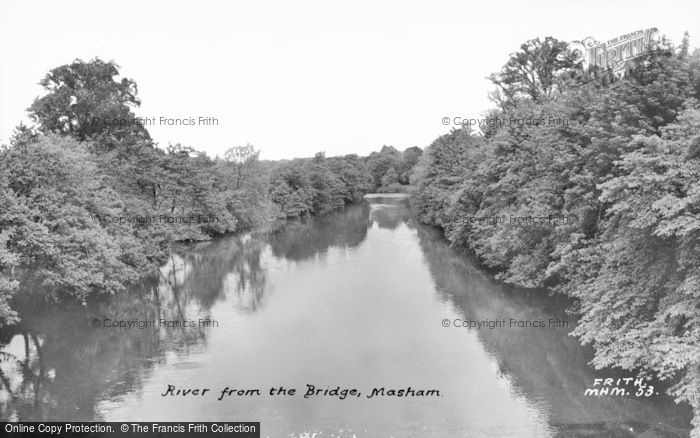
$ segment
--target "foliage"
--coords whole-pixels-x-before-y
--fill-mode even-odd
[[[270,196],[275,203],[279,205],[284,216],[288,218],[293,218],[311,215],[324,214],[350,203],[359,201],[364,193],[368,192],[370,187],[369,176],[363,162],[355,155],[327,158],[322,154],[318,154],[312,159],[297,159],[280,165],[273,173],[271,180]]]
[[[52,132],[64,135],[68,134],[82,141],[101,137],[103,146],[108,146],[112,140],[129,139],[133,141],[151,139],[142,125],[134,122],[135,116],[131,109],[140,105],[135,82],[126,78],[115,80],[119,75],[119,66],[112,62],[105,62],[96,58],[88,63],[78,59],[71,64],[58,67],[50,71],[39,83],[49,92],[45,96],[36,99],[29,109],[30,115],[40,126],[41,131],[46,134]]]
[[[521,45],[520,51],[512,54],[507,62],[499,73],[493,74],[488,78],[500,88],[493,96],[494,100],[505,106],[526,96],[534,100],[539,100],[551,97],[553,92],[560,87],[562,73],[572,74],[577,66],[574,54],[567,50],[568,43],[547,36],[542,42],[539,38],[532,39]]]
[[[4,250],[9,252],[12,269],[25,285],[45,285],[52,295],[63,292],[68,292],[82,299],[97,287],[110,294],[123,289],[122,281],[135,280],[138,274],[126,251],[135,244],[133,239],[115,240],[109,231],[98,224],[93,218],[114,212],[122,203],[118,194],[111,190],[102,188],[103,178],[85,146],[68,137],[44,136],[36,142],[5,150],[0,165],[7,182],[5,194],[5,207],[0,214],[0,227],[4,236]]]
[[[79,60],[52,70],[41,82],[48,94],[35,100],[29,112],[37,128],[19,125],[10,145],[0,150],[0,326],[18,322],[18,315],[11,307],[11,300],[40,294],[55,301],[70,295],[84,302],[97,293],[115,294],[145,275],[155,273],[172,251],[176,242],[204,240],[266,224],[278,218],[322,214],[359,200],[372,188],[365,160],[354,155],[326,158],[322,153],[311,159],[279,163],[261,163],[253,145],[231,147],[222,157],[211,158],[189,146],[174,144],[162,149],[153,144],[146,129],[134,120],[132,109],[140,105],[135,82],[119,77],[119,66],[95,58],[87,63]]]
[[[573,296],[582,319],[573,334],[595,347],[594,366],[637,370],[676,382],[670,392],[694,407],[695,437],[700,434],[700,161],[700,53],[688,54],[688,49],[658,51],[638,59],[621,80],[612,82],[605,75],[583,86],[564,79],[578,76],[578,67],[567,64],[561,43],[551,40],[545,43],[527,42],[519,54],[513,55],[502,72],[492,77],[501,90],[501,107],[488,115],[503,121],[479,136],[462,128],[439,138],[425,150],[411,179],[416,188],[412,201],[421,221],[439,226],[453,244],[470,247],[504,281],[526,287],[543,287]],[[515,224],[509,219],[532,216],[556,218],[541,224]]]
[[[422,153],[421,149],[417,147],[408,148],[401,152],[391,146],[383,146],[380,151],[371,153],[367,158],[367,168],[372,178],[372,192],[405,192],[410,181],[410,175],[419,158]]]

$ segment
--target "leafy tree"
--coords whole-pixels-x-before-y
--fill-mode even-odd
[[[387,173],[390,168],[394,168],[394,171],[396,171],[395,167],[399,165],[401,158],[400,152],[392,146],[383,146],[379,152],[374,152],[370,154],[367,160],[367,166],[368,170],[372,176],[374,185],[373,190],[378,190],[382,185],[382,177]]]
[[[417,147],[408,148],[404,152],[400,152],[392,146],[383,146],[379,152],[373,152],[367,159],[367,169],[372,176],[373,184],[372,190],[379,192],[394,192],[407,191],[403,186],[408,186],[410,182],[410,175],[413,169],[422,153],[421,149]]]
[[[480,142],[479,138],[471,136],[469,129],[459,129],[443,136],[434,141],[423,153],[414,171],[416,186],[416,192],[412,200],[421,221],[443,227],[448,225],[447,212],[451,199],[455,194],[466,175],[464,163],[470,148],[477,148]]]
[[[288,198],[284,202],[284,210],[286,217],[295,218],[309,214],[311,211],[311,202],[308,195],[303,188],[300,188],[291,193]]]
[[[382,178],[381,181],[381,185],[384,187],[388,187],[392,185],[397,184],[399,179],[398,175],[394,167],[390,167]]]
[[[78,59],[70,64],[52,69],[40,83],[49,92],[45,96],[36,99],[29,109],[30,117],[39,124],[39,128],[44,134],[52,132],[63,135],[71,135],[81,141],[91,139],[101,138],[107,144],[126,139],[133,141],[140,140],[150,140],[149,134],[141,124],[135,122],[135,116],[131,109],[140,105],[136,85],[132,80],[125,78],[118,80],[119,66],[112,62],[105,62],[97,58],[87,62]]]
[[[372,179],[367,169],[363,159],[355,155],[347,155],[342,157],[332,157],[325,159],[324,163],[333,174],[337,176],[342,184],[340,189],[345,203],[351,203],[360,201],[365,193],[371,191]]]
[[[18,265],[20,256],[18,253],[7,246],[8,243],[17,232],[17,226],[8,224],[3,218],[7,213],[0,215],[0,327],[18,322],[17,313],[10,306],[10,301],[16,290],[19,285],[15,275],[15,271]],[[18,210],[15,193],[8,187],[8,181],[4,172],[0,172],[0,211],[7,212]],[[0,157],[4,154],[0,151]]]
[[[235,189],[239,189],[241,187],[241,183],[245,178],[249,177],[254,168],[259,156],[259,151],[256,151],[254,146],[248,143],[246,146],[240,146],[229,148],[224,155],[224,160],[234,168],[235,182]]]
[[[520,51],[513,54],[498,74],[492,74],[489,78],[500,90],[494,94],[493,98],[503,106],[507,105],[515,100],[526,96],[536,101],[551,97],[553,92],[557,90],[559,86],[558,77],[576,68],[575,55],[567,50],[568,43],[551,37],[546,37],[543,41],[538,38],[529,40],[520,46]]]
[[[129,242],[120,242],[111,235],[118,228],[104,229],[95,218],[114,212],[120,204],[119,195],[111,191],[100,189],[102,182],[97,167],[84,146],[70,139],[52,136],[40,138],[37,142],[4,151],[0,174],[6,175],[7,186],[16,199],[0,215],[0,227],[3,231],[4,250],[14,255],[4,257],[6,264],[9,258],[15,268],[22,271],[22,285],[36,285],[52,296],[64,292],[83,299],[93,291],[113,293],[123,289],[123,283],[137,278],[137,272],[125,252]]]
[[[422,155],[422,151],[419,147],[415,146],[406,149],[402,153],[402,158],[399,166],[396,170],[399,176],[398,178],[398,182],[403,185],[410,185],[410,176],[421,155]]]

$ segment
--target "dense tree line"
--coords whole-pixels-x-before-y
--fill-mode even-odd
[[[391,146],[383,146],[379,152],[373,152],[367,158],[354,155],[326,158],[323,153],[319,153],[312,159],[298,159],[270,164],[272,169],[270,180],[272,200],[281,208],[284,215],[289,218],[326,213],[350,203],[359,201],[366,192],[396,193],[409,191],[409,177],[423,151],[417,147],[411,147],[402,152]]]
[[[273,164],[270,179],[270,195],[273,202],[279,206],[284,216],[294,218],[309,215],[324,214],[350,203],[359,201],[366,192],[370,190],[369,177],[364,162],[356,155],[326,158],[323,153],[319,153],[312,159],[299,159]]]
[[[478,134],[465,127],[440,137],[424,151],[412,179],[417,188],[412,201],[422,222],[439,226],[453,244],[470,248],[506,282],[527,287],[542,287],[572,296],[581,319],[573,334],[595,348],[594,366],[615,366],[673,380],[671,395],[694,406],[694,437],[700,435],[700,50],[689,55],[687,37],[678,49],[664,41],[655,51],[636,60],[621,79],[595,69],[584,70],[569,60],[562,44],[553,39],[529,41],[492,79],[499,87],[496,97],[499,107],[487,116],[493,121]]]
[[[408,172],[421,150],[415,147],[402,154],[395,150],[370,157],[326,157],[322,152],[312,158],[287,161],[261,161],[252,144],[231,148],[221,157],[212,158],[188,146],[177,144],[160,149],[132,111],[140,104],[134,81],[119,77],[119,67],[113,63],[96,59],[86,62],[80,60],[54,69],[40,82],[48,92],[33,102],[28,112],[36,127],[19,126],[10,142],[0,150],[0,326],[18,321],[18,315],[9,307],[13,298],[40,294],[54,301],[68,295],[84,301],[93,293],[115,294],[146,275],[156,273],[178,242],[202,240],[290,218],[323,214],[361,199],[364,194],[385,182],[384,187],[408,184]],[[398,176],[385,178],[387,171],[392,171]]]
[[[371,153],[367,158],[367,166],[371,176],[371,188],[372,192],[383,193],[399,193],[409,191],[409,177],[414,167],[417,163],[423,151],[417,146],[408,148],[402,152],[391,146],[383,146],[380,151]]]

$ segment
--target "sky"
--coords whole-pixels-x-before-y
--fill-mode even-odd
[[[0,144],[5,144],[20,121],[29,122],[26,111],[36,97],[45,93],[38,82],[53,68],[81,59],[99,58],[116,62],[121,68],[121,75],[136,81],[142,105],[134,111],[140,117],[156,117],[156,124],[147,128],[161,148],[176,142],[207,152],[210,156],[222,155],[227,148],[250,143],[260,150],[262,159],[304,158],[323,150],[327,156],[355,153],[363,156],[388,144],[400,149],[414,146],[425,147],[453,127],[442,123],[442,117],[479,118],[492,105],[487,94],[495,88],[485,77],[499,70],[522,43],[532,38],[551,36],[566,42],[591,37],[603,41],[653,26],[679,44],[685,30],[691,34],[691,47],[700,47],[700,2],[696,0],[676,1],[600,1],[572,2],[539,0],[519,1],[390,0],[306,1],[167,0],[68,1],[0,0]],[[218,125],[159,126],[161,119],[215,117]]]

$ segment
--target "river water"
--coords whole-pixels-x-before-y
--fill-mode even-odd
[[[585,396],[597,377],[637,377],[631,372],[596,371],[587,365],[592,354],[568,334],[576,319],[565,311],[571,303],[540,291],[515,290],[492,280],[471,257],[451,248],[436,230],[417,224],[402,196],[370,196],[364,202],[320,219],[290,223],[273,232],[247,234],[200,244],[174,255],[159,276],[126,293],[86,306],[63,304],[61,310],[24,312],[22,324],[4,329],[0,339],[0,420],[110,421],[261,421],[262,437],[425,437],[688,436],[690,411],[665,397],[658,381],[644,382],[657,387],[652,396]],[[323,393],[306,397],[309,384],[318,389],[357,390],[345,398]],[[454,327],[465,321],[492,321],[492,328]],[[248,391],[247,395],[219,396],[225,388]],[[295,395],[269,394],[272,388],[297,389]],[[200,395],[173,395],[177,389],[200,389]],[[120,321],[135,321],[132,328],[112,327]],[[403,390],[411,396],[388,395],[390,389]],[[193,326],[177,326],[171,321],[184,321]]]

